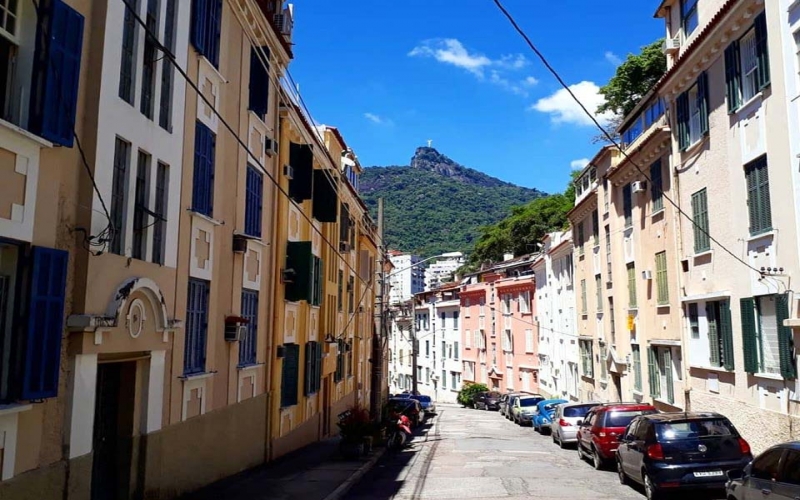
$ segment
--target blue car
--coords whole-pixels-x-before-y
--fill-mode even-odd
[[[557,406],[560,404],[568,403],[568,400],[558,399],[549,399],[541,401],[537,404],[537,408],[532,420],[532,425],[534,429],[541,434],[549,433],[551,430],[550,423],[551,425],[552,418]]]

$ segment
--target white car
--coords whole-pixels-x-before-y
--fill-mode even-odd
[[[557,406],[550,425],[552,440],[562,448],[564,448],[566,444],[577,443],[578,422],[582,420],[591,408],[602,403],[597,402],[589,402],[585,403],[566,403]]]

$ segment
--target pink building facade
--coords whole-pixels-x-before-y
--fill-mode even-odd
[[[486,384],[490,389],[502,392],[518,391],[536,393],[539,385],[538,342],[535,323],[534,278],[532,268],[533,256],[525,256],[506,261],[489,268],[465,277],[461,285],[462,347],[462,374],[465,383],[473,382]]]

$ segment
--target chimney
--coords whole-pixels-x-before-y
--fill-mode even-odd
[[[504,256],[503,260],[506,261],[508,261],[514,258],[514,254],[510,253],[505,253]]]

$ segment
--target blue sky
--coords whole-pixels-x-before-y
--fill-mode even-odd
[[[552,192],[563,190],[571,168],[578,168],[581,159],[592,158],[598,147],[589,140],[597,133],[490,0],[414,0],[402,2],[381,0],[352,0],[348,2],[295,2],[294,60],[289,68],[316,122],[337,126],[364,165],[407,165],[415,149],[431,138],[435,148],[462,164],[507,181]],[[613,5],[589,0],[504,0],[505,5],[545,55],[587,105],[600,104],[597,88],[609,80],[621,58],[663,35],[663,21],[652,18],[658,1],[620,0]]]

